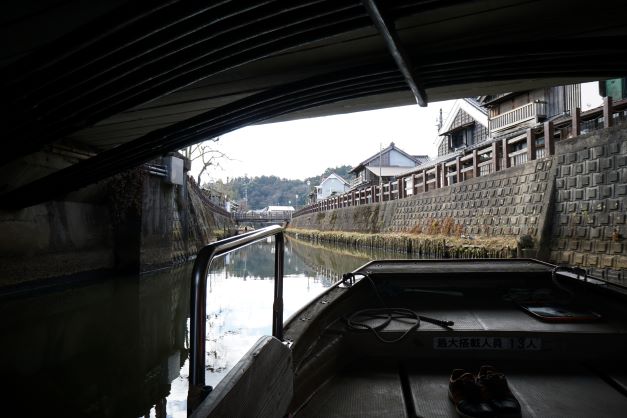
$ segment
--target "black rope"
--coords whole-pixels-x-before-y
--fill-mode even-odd
[[[405,308],[388,308],[377,289],[376,285],[368,273],[358,273],[368,280],[377,298],[383,307],[363,309],[355,312],[345,320],[349,329],[361,331],[365,330],[373,332],[378,339],[385,343],[395,343],[402,340],[413,331],[419,328],[421,320],[436,325],[446,328],[449,328],[454,325],[454,321],[441,320],[419,315],[416,311]],[[391,339],[386,339],[381,336],[380,332],[393,322],[391,321],[408,322],[412,324],[401,336]],[[343,281],[354,283],[355,277],[355,273],[347,273],[343,275]],[[373,326],[368,323],[373,320],[383,320],[379,325]]]
[[[347,320],[348,329],[359,330],[371,330],[379,340],[385,343],[394,343],[399,341],[406,337],[411,332],[418,328],[420,324],[420,316],[415,312],[408,309],[400,308],[374,308],[370,309],[365,309],[357,311],[350,316]],[[381,336],[379,332],[386,328],[393,320],[401,321],[404,320],[410,320],[414,323],[400,336],[392,339],[386,339]],[[371,326],[366,322],[374,319],[385,319],[382,323],[376,326]],[[363,320],[356,320],[360,317],[363,317]]]

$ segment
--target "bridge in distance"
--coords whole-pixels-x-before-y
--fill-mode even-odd
[[[292,212],[268,213],[249,213],[239,212],[234,214],[235,221],[240,224],[245,223],[281,223],[290,221],[292,217]]]

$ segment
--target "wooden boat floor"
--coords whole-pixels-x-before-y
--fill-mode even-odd
[[[392,366],[387,368],[359,369],[349,368],[338,374],[321,387],[301,410],[295,416],[300,417],[459,417],[448,397],[448,381],[451,370],[433,370],[427,371],[411,370],[404,372],[405,367]],[[510,387],[521,404],[523,417],[623,417],[627,407],[627,397],[598,376],[582,367],[551,371],[516,371],[506,372]]]
[[[627,407],[627,398],[596,375],[582,369],[577,371],[528,373],[520,372],[507,373],[509,386],[521,405],[523,417],[622,417]],[[417,415],[425,417],[457,417],[455,410],[447,395],[449,373],[410,374],[410,383]]]
[[[385,370],[360,370],[350,369],[335,376],[323,386],[296,416],[300,417],[347,417],[356,418],[361,417],[365,418],[386,417],[394,418],[407,416],[401,381],[398,371],[393,369]]]
[[[538,320],[517,307],[513,303],[493,300],[488,302],[467,300],[460,302],[454,307],[443,308],[439,305],[425,301],[417,304],[407,303],[389,304],[395,306],[410,309],[423,316],[437,319],[454,321],[455,325],[451,328],[457,331],[519,331],[593,333],[614,333],[623,334],[627,333],[627,318],[620,314],[605,312],[604,307],[595,307],[591,309],[603,314],[603,319],[596,322],[571,322],[552,323]],[[393,320],[382,332],[394,332],[403,331],[408,328],[408,321]],[[445,331],[442,327],[422,320],[418,331]],[[376,326],[382,322],[375,319],[370,321],[366,319],[366,323],[372,326]]]

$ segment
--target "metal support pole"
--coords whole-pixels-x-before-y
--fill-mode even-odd
[[[208,270],[212,260],[216,257],[243,247],[252,243],[268,237],[275,236],[275,285],[272,323],[273,327],[273,335],[281,341],[283,336],[283,301],[282,297],[283,287],[283,259],[284,241],[283,228],[277,225],[269,227],[224,239],[206,246],[200,250],[194,263],[190,293],[190,355],[188,405],[188,412],[196,408],[208,393],[205,387],[206,311],[207,277]]]
[[[275,250],[274,283],[273,321],[273,336],[282,341],[283,339],[283,279],[284,257],[284,237],[283,233],[275,235]]]
[[[375,0],[361,0],[375,26],[379,31],[388,49],[411,90],[419,106],[423,107],[427,107],[427,96],[425,91],[418,82],[418,78],[411,63],[408,55],[405,51],[395,30],[392,23],[385,18],[377,5]]]

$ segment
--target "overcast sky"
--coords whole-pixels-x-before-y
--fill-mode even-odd
[[[400,148],[410,154],[436,156],[437,127],[436,122],[441,108],[445,121],[454,101],[430,103],[425,109],[416,105],[278,123],[246,127],[223,136],[214,146],[233,160],[221,160],[222,169],[213,169],[202,181],[221,179],[225,181],[227,177],[273,175],[290,179],[303,179],[321,174],[326,168],[344,165],[356,165],[379,151],[380,146],[387,147],[392,141]],[[601,104],[596,82],[582,84],[582,111]],[[200,168],[197,162],[192,168],[192,174],[196,175]]]
[[[432,103],[426,108],[421,108],[416,105],[285,122],[246,127],[223,136],[214,146],[231,157],[233,161],[221,160],[223,169],[214,169],[210,174],[212,181],[220,178],[225,181],[227,177],[273,175],[290,179],[303,179],[321,174],[326,168],[347,165],[354,166],[379,151],[380,146],[386,147],[393,141],[397,147],[413,155],[436,155],[435,143],[437,137],[436,121],[441,107],[446,116],[454,101]],[[200,167],[193,167],[191,172],[197,172]]]

